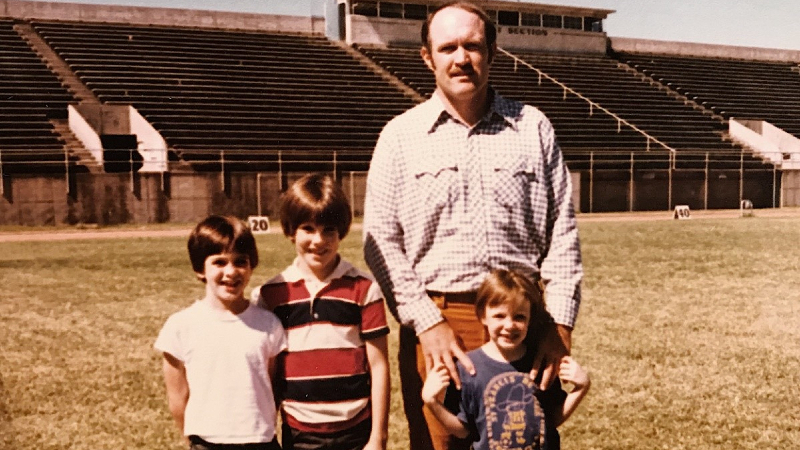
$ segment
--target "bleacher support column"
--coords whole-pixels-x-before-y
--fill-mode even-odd
[[[740,152],[740,168],[739,191],[739,202],[738,202],[741,206],[741,203],[744,197],[743,193],[744,185],[744,152]]]
[[[334,150],[332,159],[333,165],[333,175],[334,181],[338,181],[338,174],[337,159],[337,155],[338,155],[336,150]]]
[[[161,173],[161,191],[165,197],[170,198],[171,194],[171,178],[170,180],[171,174],[165,171]]]
[[[2,151],[0,148],[0,196],[5,196],[5,175],[3,171],[2,158]]]
[[[776,164],[772,164],[773,173],[773,177],[772,202],[772,208],[776,208],[778,204],[777,202],[776,204],[778,187],[777,184],[777,166]]]
[[[135,178],[134,169],[133,153],[134,152],[130,151],[128,152],[129,156],[130,177],[131,193],[136,194]]]
[[[709,182],[709,152],[706,152],[705,155],[704,179],[704,210],[708,210],[708,200],[709,192],[708,194]]]
[[[629,212],[632,212],[634,208],[634,186],[635,182],[634,175],[634,154],[632,151],[630,154],[630,170],[629,193]]]
[[[256,180],[257,208],[258,216],[262,216],[262,201],[261,182],[262,174],[263,173],[259,172],[256,175]]]
[[[278,171],[279,191],[282,193],[284,190],[284,184],[285,186],[282,165],[282,151],[278,149]]]
[[[351,215],[354,216],[355,214],[355,192],[354,179],[354,175],[353,171],[349,171],[349,181],[350,201]]]
[[[590,154],[590,160],[589,183],[589,212],[592,213],[593,211],[593,201],[594,179],[594,154],[593,150]]]
[[[672,210],[673,206],[672,204],[673,202],[672,198],[673,196],[673,174],[675,162],[675,156],[674,152],[670,152],[669,156],[668,179],[668,210]]]
[[[66,149],[63,149],[64,154],[65,170],[65,174],[66,192],[67,196],[71,195],[71,191],[70,187],[71,187],[70,179],[69,160],[68,153]]]
[[[220,171],[220,181],[221,185],[220,185],[222,190],[225,191],[225,165],[224,150],[220,150],[220,160],[221,164]]]

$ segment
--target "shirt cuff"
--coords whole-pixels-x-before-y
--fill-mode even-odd
[[[574,328],[577,316],[578,308],[578,303],[572,298],[565,297],[547,296],[546,294],[546,302],[548,306],[548,309],[555,323],[561,325],[566,326],[570,328]]]
[[[407,305],[410,317],[407,323],[410,327],[414,329],[416,336],[445,320],[439,308],[429,297],[425,296]]]

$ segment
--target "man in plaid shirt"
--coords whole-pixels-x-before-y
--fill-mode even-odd
[[[366,261],[383,290],[390,308],[401,324],[400,365],[404,405],[409,424],[412,448],[441,449],[469,448],[469,443],[450,438],[428,411],[423,409],[419,391],[428,369],[444,363],[455,383],[460,388],[454,357],[473,373],[476,369],[464,353],[485,343],[484,329],[474,313],[475,291],[489,270],[499,268],[519,271],[546,283],[545,294],[555,325],[544,337],[543,352],[537,356],[533,377],[541,367],[545,386],[554,378],[557,364],[571,347],[571,332],[579,309],[582,269],[577,228],[571,200],[570,178],[549,120],[536,108],[503,98],[488,85],[489,67],[497,51],[495,26],[479,7],[462,1],[446,3],[429,15],[422,28],[421,57],[435,76],[437,88],[430,99],[388,122],[375,147],[368,177],[364,224],[364,248]]]

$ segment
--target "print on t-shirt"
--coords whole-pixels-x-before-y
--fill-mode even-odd
[[[484,401],[486,413],[486,424],[489,448],[493,450],[508,449],[530,450],[543,448],[544,444],[545,421],[541,406],[535,395],[537,387],[527,374],[519,372],[507,372],[496,376],[487,384],[484,393]]]

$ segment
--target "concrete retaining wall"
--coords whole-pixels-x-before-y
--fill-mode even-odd
[[[324,18],[314,17],[274,15],[181,9],[64,3],[12,0],[0,0],[0,17],[27,19],[97,22],[208,28],[235,30],[272,31],[306,33],[324,33]]]
[[[651,40],[615,37],[610,37],[611,48],[618,52],[663,54],[667,55],[723,58],[781,62],[800,62],[800,51],[751,47],[732,46],[682,42]]]
[[[243,219],[250,215],[276,216],[281,189],[305,173],[231,173],[226,175],[193,173],[173,174],[137,174],[131,178],[131,173],[105,174],[86,174],[72,174],[68,179],[63,175],[4,175],[3,180],[3,195],[0,199],[0,225],[56,225],[86,223],[105,225],[128,223],[195,223],[211,213],[234,215]],[[365,187],[366,173],[358,172],[341,173],[342,186],[350,199],[355,215],[362,216]]]

